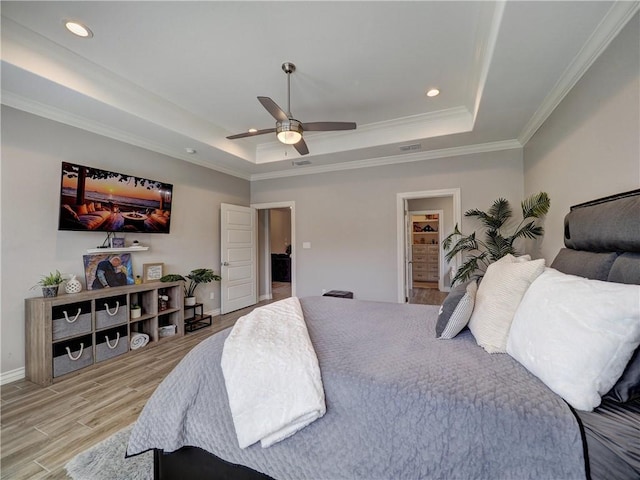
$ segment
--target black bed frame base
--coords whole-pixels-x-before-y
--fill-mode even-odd
[[[202,449],[195,447],[184,447],[177,451],[166,454],[159,450],[154,450],[154,480],[187,480],[191,479],[224,480],[273,480],[272,478],[245,466],[229,463]]]

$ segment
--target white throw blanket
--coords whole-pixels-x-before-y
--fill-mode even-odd
[[[236,322],[224,345],[221,364],[233,420],[240,448],[245,448],[258,441],[266,448],[290,436],[325,414],[326,410],[324,392],[317,357],[309,337],[299,301],[295,296],[256,309]]]

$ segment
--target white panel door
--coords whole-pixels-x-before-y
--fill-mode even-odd
[[[256,214],[255,208],[232,205],[222,203],[221,211],[221,314],[225,314],[257,303]]]

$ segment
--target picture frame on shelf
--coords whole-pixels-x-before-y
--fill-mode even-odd
[[[163,274],[163,263],[147,263],[143,265],[143,275],[142,279],[143,283],[156,282],[162,278]]]
[[[111,248],[124,248],[125,246],[125,241],[124,237],[112,237],[111,240]]]
[[[126,253],[121,255],[113,254],[102,254],[84,255],[83,260],[87,290],[92,290],[110,287],[115,287],[135,284],[132,272],[132,263],[130,254]]]

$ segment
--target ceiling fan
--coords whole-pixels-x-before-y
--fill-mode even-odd
[[[255,130],[225,137],[228,139],[236,139],[250,137],[275,132],[279,141],[285,144],[293,145],[300,155],[305,155],[309,153],[307,145],[303,138],[303,131],[326,131],[349,130],[356,129],[356,123],[352,122],[316,122],[304,123],[293,118],[290,107],[290,75],[294,72],[296,68],[294,64],[290,62],[284,62],[281,67],[287,76],[287,112],[283,111],[271,98],[261,96],[257,97],[259,101],[263,106],[276,120],[276,127],[267,129]]]

